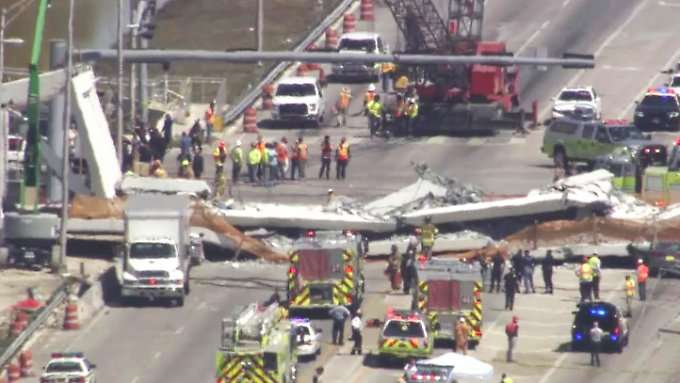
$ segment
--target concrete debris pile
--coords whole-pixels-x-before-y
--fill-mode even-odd
[[[464,230],[459,232],[449,233],[444,233],[438,236],[434,246],[433,251],[437,253],[459,252],[483,248],[497,244],[491,237],[480,233],[468,230]],[[405,252],[409,241],[409,236],[401,235],[396,235],[383,240],[371,241],[368,253],[369,256],[385,255],[390,253],[392,245],[397,245],[400,252]]]
[[[461,182],[457,179],[445,177],[435,173],[425,164],[416,164],[414,168],[419,178],[416,182],[384,197],[362,206],[365,210],[376,216],[400,216],[406,213],[423,209],[481,202],[484,195],[482,191],[476,187]]]

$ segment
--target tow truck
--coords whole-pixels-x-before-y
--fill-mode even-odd
[[[296,241],[290,254],[290,263],[287,275],[287,293],[290,310],[330,308],[339,305],[359,307],[363,298],[364,288],[363,261],[364,248],[361,241],[361,236],[348,231],[342,232],[335,231],[321,232],[311,230],[306,232],[304,237]]]
[[[87,360],[82,352],[70,352],[68,353],[52,353],[50,360],[44,368],[40,378],[40,383],[61,383],[65,382],[72,383],[96,383],[96,365]]]
[[[416,273],[418,282],[417,289],[413,289],[412,305],[426,316],[434,333],[435,341],[454,341],[455,324],[463,317],[471,330],[469,342],[473,346],[480,342],[482,334],[482,305],[481,294],[482,288],[481,269],[479,265],[466,263],[458,260],[438,259],[432,259],[419,266]]]
[[[297,354],[294,327],[287,318],[287,310],[275,303],[265,307],[258,303],[253,303],[244,307],[239,308],[233,316],[222,320],[221,337],[221,343],[216,356],[216,383],[225,383],[259,382],[266,383],[293,383],[297,381]]]

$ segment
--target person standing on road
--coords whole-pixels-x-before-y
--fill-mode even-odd
[[[204,169],[204,160],[202,152],[202,150],[200,147],[194,150],[194,156],[192,162],[192,166],[195,178],[200,179],[203,173]]]
[[[432,222],[432,218],[429,216],[424,217],[424,225],[420,227],[421,243],[421,247],[423,255],[429,260],[432,258],[432,251],[438,230]]]
[[[289,153],[287,145],[288,145],[288,141],[286,137],[282,137],[280,142],[276,146],[277,161],[278,171],[278,178],[283,181],[286,177],[286,175],[289,165]]]
[[[504,278],[505,300],[505,309],[512,311],[514,306],[514,301],[515,295],[519,290],[519,284],[517,279],[515,275],[513,267],[511,267],[506,274]]]
[[[601,279],[601,262],[598,256],[598,252],[594,252],[588,261],[593,271],[593,275],[592,288],[595,301],[600,299],[599,290],[600,283]]]
[[[362,333],[363,327],[362,314],[360,309],[357,309],[351,321],[352,335],[352,339],[354,342],[351,352],[352,355],[357,354],[362,356],[362,343],[363,337]]]
[[[492,259],[491,280],[490,286],[489,293],[493,292],[495,286],[496,293],[499,293],[501,288],[501,280],[503,273],[504,266],[505,260],[499,250],[495,254]]]
[[[342,137],[340,142],[336,150],[336,179],[340,179],[344,180],[346,177],[346,170],[349,160],[351,156],[349,144],[346,142],[346,138]]]
[[[162,131],[164,140],[165,142],[166,148],[169,146],[172,140],[172,133],[173,121],[172,116],[168,113],[166,113],[163,123]]]
[[[637,276],[638,290],[640,301],[646,301],[646,284],[649,274],[649,270],[642,259],[638,259],[638,264],[636,272]]]
[[[519,326],[518,325],[518,316],[513,316],[510,322],[506,324],[505,331],[507,337],[508,343],[508,347],[506,357],[506,362],[513,362],[513,351],[516,346],[517,339],[518,335]]]
[[[464,317],[460,317],[455,327],[455,351],[464,355],[466,355],[467,351],[470,329],[467,325]]]
[[[524,270],[523,262],[524,260],[522,255],[523,253],[521,249],[515,253],[511,259],[512,266],[516,274],[515,273],[517,280],[518,285],[522,284],[523,269]]]
[[[373,138],[375,134],[379,131],[381,126],[383,115],[383,106],[380,100],[380,96],[376,94],[371,101],[366,104],[366,112],[368,117],[369,125],[370,138]]]
[[[306,177],[306,167],[308,156],[308,147],[306,143],[304,143],[302,135],[298,138],[297,147],[299,166],[299,175],[302,180]]]
[[[553,282],[552,282],[554,263],[554,259],[551,250],[547,250],[546,255],[541,264],[542,268],[542,273],[545,286],[545,294],[553,294]]]
[[[300,173],[300,168],[299,153],[298,149],[297,142],[291,148],[291,167],[290,165],[291,173],[291,180],[295,180],[296,171],[300,177],[301,178],[302,178],[299,173]]]
[[[350,89],[346,87],[342,87],[336,105],[337,117],[337,121],[336,128],[345,127],[347,123],[347,115],[349,111],[350,102],[352,97]]]
[[[625,287],[626,307],[626,311],[625,316],[632,317],[632,302],[634,298],[635,290],[635,283],[630,275],[625,275]]]
[[[257,147],[256,143],[252,141],[250,150],[248,153],[248,172],[249,178],[251,183],[255,183],[258,167],[261,161],[261,153]]]
[[[182,132],[180,140],[180,158],[185,158],[190,155],[191,146],[191,139],[187,134],[186,132]]]
[[[346,320],[351,316],[350,312],[346,307],[341,305],[338,305],[329,310],[329,315],[332,319],[332,343],[335,345],[344,345],[344,329]]]
[[[535,289],[533,281],[533,276],[535,265],[535,261],[528,250],[525,249],[523,259],[523,269],[524,289],[525,287],[524,293],[528,294],[530,290],[533,293],[535,293]]]
[[[274,181],[278,180],[278,163],[277,154],[275,148],[277,144],[275,141],[271,143],[267,143],[266,147],[267,152],[268,164],[269,181]]]
[[[402,255],[401,264],[401,272],[403,283],[403,290],[404,294],[408,294],[414,277],[415,277],[415,257],[417,244],[417,240],[413,235],[409,240],[409,244],[406,250]]]
[[[388,277],[391,287],[393,291],[399,290],[401,286],[401,277],[399,261],[399,250],[396,244],[391,245],[391,251],[387,261],[387,267],[385,273]]]
[[[595,366],[600,367],[600,354],[602,343],[603,334],[603,330],[599,326],[598,322],[595,321],[590,331],[590,336],[591,346],[590,350],[591,354],[591,366]]]
[[[243,151],[241,146],[242,144],[240,140],[236,140],[236,145],[231,151],[230,155],[232,162],[232,184],[237,184],[239,180],[244,158]]]
[[[406,110],[407,126],[407,133],[410,137],[415,134],[416,123],[418,116],[419,111],[419,107],[417,101],[412,97],[408,99],[408,105]]]
[[[330,141],[330,137],[328,135],[324,137],[324,140],[321,145],[321,167],[319,173],[319,179],[322,179],[325,171],[325,176],[328,181],[329,177],[332,152],[332,149]]]
[[[579,268],[575,272],[579,279],[580,302],[588,301],[592,301],[592,289],[593,271],[591,266],[586,257],[584,257],[583,261]]]

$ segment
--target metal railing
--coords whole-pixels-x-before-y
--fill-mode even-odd
[[[0,348],[0,371],[2,371],[9,362],[13,359],[23,346],[46,321],[51,313],[64,301],[67,296],[67,291],[68,281],[64,280],[61,284],[52,294],[48,302],[32,319],[25,330],[15,338],[11,342],[4,350]]]
[[[258,84],[254,86],[237,102],[226,111],[224,115],[224,123],[227,124],[232,122],[238,118],[245,110],[248,107],[254,103],[260,95],[262,87],[267,84],[272,82],[286,70],[291,63],[281,62],[275,66],[267,73],[262,78]],[[325,18],[305,37],[292,49],[296,52],[302,51],[322,35],[325,31],[328,28],[340,18],[346,10],[350,7],[354,0],[344,0]]]

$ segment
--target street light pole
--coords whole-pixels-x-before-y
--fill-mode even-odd
[[[117,119],[117,129],[116,142],[117,154],[120,166],[123,162],[122,142],[123,130],[123,78],[124,74],[123,59],[123,46],[124,42],[123,38],[124,18],[124,0],[118,0],[118,44],[117,48],[118,62],[118,69],[117,90],[118,96]]]
[[[1,11],[0,22],[0,83],[4,82],[4,41],[6,25],[6,20],[7,10],[4,6]]]
[[[65,259],[67,252],[67,236],[69,193],[70,158],[70,144],[69,135],[71,124],[71,93],[73,66],[73,30],[74,8],[74,0],[69,0],[68,33],[66,63],[66,67],[65,104],[63,116],[63,130],[62,177],[62,203],[60,233],[60,245],[59,264],[62,269],[65,267]]]
[[[263,48],[263,0],[257,0],[257,8],[256,13],[257,11],[256,30],[256,48],[258,52],[261,52]],[[258,61],[258,66],[262,66],[262,61]]]

